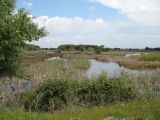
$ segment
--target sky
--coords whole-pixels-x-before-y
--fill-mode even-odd
[[[105,45],[105,47],[116,48],[135,48],[156,47],[160,47],[160,0],[18,0],[17,5],[16,3],[16,8],[25,8],[32,16],[36,16],[36,19],[34,19],[35,24],[36,23],[41,27],[45,27],[48,32],[48,36],[43,38],[38,41],[33,41],[32,43],[40,46],[44,48],[54,48],[60,45],[65,44],[84,44]]]

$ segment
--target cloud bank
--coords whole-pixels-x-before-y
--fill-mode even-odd
[[[103,44],[107,47],[133,48],[137,48],[152,47],[160,47],[160,0],[88,0],[91,2],[97,2],[103,5],[117,10],[121,14],[125,14],[128,18],[128,20],[116,22],[107,21],[101,18],[98,18],[94,20],[81,18],[81,17],[68,18],[62,17],[55,17],[41,16],[35,19],[34,21],[41,26],[45,26],[48,32],[49,32],[49,36],[40,40],[39,42],[32,42],[43,47],[56,47],[62,44],[94,44],[99,45]]]
[[[127,15],[129,19],[133,20],[135,22],[147,25],[155,25],[160,24],[160,0],[97,0],[97,2],[98,2],[106,6],[106,7],[110,7],[116,9],[121,13]]]
[[[108,47],[113,47],[130,48],[128,47],[135,48],[143,48],[147,46],[152,47],[158,47],[160,44],[160,27],[154,26],[146,26],[135,23],[128,21],[123,21],[116,23],[107,22],[101,18],[95,19],[97,20],[84,19],[79,17],[71,18],[53,17],[49,18],[48,16],[42,16],[37,18],[33,20],[41,26],[45,26],[47,30],[49,33],[48,37],[42,39],[37,42],[33,42],[33,43],[41,46],[42,47],[56,47],[62,44],[94,44],[99,45],[103,44]]]

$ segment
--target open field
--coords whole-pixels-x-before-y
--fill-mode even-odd
[[[3,120],[106,120],[104,119],[110,116],[113,116],[117,118],[125,118],[128,120],[159,120],[160,116],[160,101],[158,100],[151,100],[149,101],[138,101],[127,103],[121,103],[114,105],[109,105],[100,107],[88,108],[80,108],[71,110],[67,110],[53,113],[52,114],[46,113],[42,113],[26,112],[19,110],[10,110],[6,109],[4,110],[0,110],[0,119]]]

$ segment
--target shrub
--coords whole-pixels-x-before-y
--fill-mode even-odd
[[[72,105],[84,106],[93,105],[101,105],[118,101],[126,101],[131,100],[136,98],[135,90],[134,88],[129,86],[119,79],[108,79],[103,76],[102,76],[94,80],[90,81],[90,80],[81,81],[65,80],[64,79],[50,80],[46,81],[40,85],[34,90],[25,97],[25,100],[22,102],[27,110],[32,109],[30,110],[39,111],[50,111],[59,110],[64,108],[69,107]]]

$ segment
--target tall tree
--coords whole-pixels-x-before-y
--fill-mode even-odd
[[[41,39],[39,38],[44,37],[48,34],[47,33],[44,28],[40,28],[38,25],[33,22],[33,18],[29,17],[29,14],[24,10],[26,9],[21,9],[15,10],[15,8],[16,0],[0,0],[0,75],[12,75],[16,74],[19,63],[20,60],[24,49],[26,46],[26,42],[32,42],[30,41]]]

